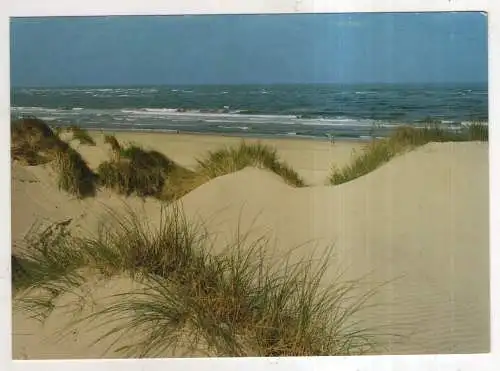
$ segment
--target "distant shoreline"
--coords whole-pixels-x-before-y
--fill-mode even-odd
[[[237,138],[256,140],[262,139],[267,140],[281,140],[285,141],[290,140],[299,141],[328,142],[331,140],[326,137],[320,137],[296,135],[261,134],[248,134],[228,133],[208,132],[178,131],[172,130],[140,129],[121,129],[99,128],[85,128],[90,133],[100,133],[111,134],[115,133],[138,134],[144,135],[148,134],[152,135],[156,134],[174,136],[180,135],[184,136],[203,137]],[[363,143],[369,142],[373,138],[369,138],[340,136],[338,137],[334,137],[334,142]]]

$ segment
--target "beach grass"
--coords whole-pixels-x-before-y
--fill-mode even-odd
[[[54,164],[58,172],[58,184],[59,188],[68,192],[80,198],[94,196],[96,191],[96,181],[97,177],[89,167],[78,152],[72,148],[68,146],[65,150],[56,151]]]
[[[483,123],[476,122],[472,122],[472,123],[465,125],[466,131],[465,129],[464,134],[467,140],[472,141],[480,141],[487,142],[489,139],[489,135],[488,126]]]
[[[128,195],[135,194],[141,197],[150,196],[159,198],[162,191],[166,179],[174,166],[174,163],[162,154],[156,151],[148,151],[133,145],[124,148],[118,147],[114,147],[112,142],[114,157],[111,161],[107,161],[100,164],[97,171],[100,184],[106,187],[114,190],[120,194]]]
[[[105,135],[104,138],[104,142],[111,145],[113,151],[119,152],[121,151],[121,147],[118,141],[114,135]]]
[[[293,186],[300,187],[305,185],[301,177],[287,164],[279,159],[276,149],[260,143],[252,144],[248,144],[242,141],[239,146],[224,148],[214,151],[208,152],[205,158],[197,160],[198,164],[197,172],[201,173],[210,178],[213,178],[241,170],[250,166],[269,170],[280,176],[289,184]]]
[[[11,121],[11,159],[26,165],[33,166],[49,162],[51,159],[50,154],[47,152],[56,147],[59,141],[51,129],[41,120],[31,117],[27,117],[22,119]]]
[[[116,336],[123,341],[135,339],[116,350],[127,356],[142,357],[159,356],[168,349],[183,349],[188,353],[201,351],[214,356],[280,356],[345,355],[362,354],[372,351],[379,345],[376,331],[362,328],[353,318],[362,309],[375,291],[357,292],[357,282],[336,280],[324,283],[323,277],[328,266],[330,249],[319,259],[307,259],[293,264],[287,259],[278,266],[266,258],[270,248],[267,238],[247,239],[248,235],[241,235],[215,255],[212,240],[202,225],[188,221],[179,205],[172,204],[163,211],[160,224],[154,229],[148,221],[131,211],[124,215],[111,212],[95,236],[76,238],[61,230],[49,238],[43,233],[28,240],[27,247],[16,258],[18,270],[24,273],[13,276],[13,286],[17,295],[13,300],[28,310],[35,304],[44,311],[44,319],[57,304],[53,301],[64,292],[81,284],[80,271],[84,268],[108,278],[125,273],[144,286],[139,291],[134,290],[114,296],[112,302],[104,308],[78,320],[109,326],[110,330],[95,342]],[[45,297],[30,295],[34,288],[43,289],[48,293]]]
[[[95,175],[78,152],[65,142],[60,139],[44,121],[34,118],[25,118],[11,122],[11,159],[26,165],[34,166],[47,163],[51,163],[58,175],[58,182],[59,188],[80,198],[91,196],[95,195]]]
[[[161,200],[169,202],[177,200],[211,179],[198,172],[183,167],[176,164],[172,170],[169,177],[165,181],[160,197]]]
[[[164,201],[175,201],[196,188],[214,178],[238,171],[250,166],[267,169],[281,176],[287,183],[298,187],[305,186],[304,182],[301,178],[290,166],[279,160],[276,150],[261,144],[247,144],[243,142],[237,147],[224,148],[209,153],[202,159],[197,159],[197,166],[192,170],[185,168],[175,163],[162,154],[156,151],[147,151],[137,145],[121,146],[114,136],[105,136],[105,142],[111,145],[114,159],[101,164],[98,169],[101,185],[113,189],[119,193],[128,195],[135,193],[141,196],[152,196]]]
[[[452,142],[475,141],[488,141],[488,127],[480,123],[472,123],[464,126],[460,131],[450,131],[443,128],[438,125],[430,125],[420,128],[409,126],[401,126],[394,130],[391,136],[387,138],[373,140],[364,147],[361,152],[356,153],[351,163],[341,168],[333,167],[330,175],[328,181],[331,185],[336,185],[348,182],[371,172],[387,162],[396,156],[431,142]]]
[[[95,140],[89,135],[88,131],[78,126],[71,126],[70,129],[73,135],[73,139],[78,141],[82,144],[90,145],[91,146],[95,146],[96,144]]]
[[[114,135],[105,135],[104,138],[104,142],[105,144],[109,144],[111,147],[112,158],[115,162],[119,161],[120,158],[121,146],[118,141]]]
[[[83,251],[77,247],[77,241],[70,233],[65,223],[56,223],[46,226],[35,224],[22,241],[15,243],[18,253],[11,255],[12,269],[12,291],[15,298],[13,302],[14,306],[28,312],[30,316],[41,321],[47,318],[55,307],[55,302],[61,295],[82,284],[84,280],[77,269],[85,265]]]
[[[161,197],[164,200],[176,200],[203,184],[214,178],[222,176],[242,170],[247,167],[254,167],[268,170],[278,175],[288,184],[297,187],[305,187],[306,185],[304,181],[292,167],[280,160],[276,150],[269,146],[260,143],[252,144],[248,144],[243,141],[237,146],[227,147],[214,151],[210,151],[202,158],[197,160],[197,166],[192,170],[181,167],[177,165],[166,182]]]
[[[22,118],[12,123],[11,158],[25,165],[38,165],[51,162],[58,172],[58,182],[60,188],[79,197],[85,197],[95,194],[95,185],[101,185],[123,195],[135,194],[141,197],[151,196],[167,202],[175,201],[199,186],[214,178],[238,171],[250,166],[269,170],[283,178],[286,183],[296,187],[306,187],[304,180],[287,164],[280,160],[276,150],[260,143],[248,144],[243,141],[239,146],[229,147],[210,152],[202,159],[198,159],[196,168],[191,170],[178,165],[159,152],[145,149],[133,144],[122,147],[114,135],[106,135],[103,141],[111,146],[112,158],[100,164],[95,174],[89,168],[79,153],[59,138],[56,127],[53,131],[44,121],[34,118]],[[95,145],[95,142],[85,129],[75,126],[69,128],[74,138],[85,144]]]

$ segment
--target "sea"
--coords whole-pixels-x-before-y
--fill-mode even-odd
[[[11,88],[11,117],[16,118],[24,116],[34,116],[45,121],[52,126],[78,125],[90,129],[194,133],[262,137],[299,137],[327,140],[332,137],[355,140],[386,136],[399,125],[423,126],[432,123],[438,123],[452,130],[460,129],[462,125],[474,122],[488,123],[488,84],[381,84],[361,85],[301,84],[297,85],[260,85],[147,86],[69,87],[37,88],[17,87]]]

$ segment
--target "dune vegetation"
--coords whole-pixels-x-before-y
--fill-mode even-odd
[[[219,254],[214,254],[209,236],[204,228],[187,220],[180,206],[175,203],[164,209],[159,227],[154,229],[138,215],[131,212],[121,215],[111,212],[97,235],[90,237],[77,237],[71,234],[64,225],[55,225],[43,230],[34,229],[18,247],[19,255],[14,258],[16,268],[13,277],[14,306],[42,321],[57,307],[57,299],[83,284],[90,273],[104,279],[124,273],[142,285],[142,289],[114,296],[113,304],[79,319],[74,323],[89,322],[105,325],[110,329],[98,342],[110,336],[119,336],[121,340],[136,339],[133,343],[120,347],[123,356],[146,357],[159,356],[167,349],[186,348],[186,357],[192,352],[203,350],[211,356],[275,356],[342,355],[364,354],[381,347],[376,330],[363,328],[351,317],[364,309],[366,303],[376,292],[371,290],[358,295],[358,282],[322,282],[323,275],[328,266],[329,249],[320,260],[307,259],[293,264],[285,262],[278,267],[265,257],[270,248],[266,237],[250,241],[246,235],[238,237]]]
[[[113,147],[113,159],[100,164],[97,171],[100,184],[106,187],[113,189],[120,194],[130,195],[135,194],[142,197],[147,196],[153,196],[159,198],[166,179],[175,165],[173,162],[157,151],[148,151],[133,145],[124,148],[118,147]]]
[[[81,198],[95,195],[95,184],[96,176],[88,166],[79,153],[68,144],[60,139],[44,121],[34,118],[28,117],[11,122],[11,159],[26,165],[34,166],[49,163],[51,163],[58,175],[59,188]]]
[[[207,154],[206,158],[198,160],[198,167],[197,171],[209,178],[213,178],[241,170],[250,166],[269,170],[282,177],[285,182],[296,187],[301,187],[305,186],[303,179],[288,165],[280,160],[276,150],[266,145],[260,144],[248,144],[243,142],[237,147],[224,148]]]
[[[364,147],[361,153],[356,153],[351,163],[342,168],[333,167],[328,182],[333,185],[345,183],[367,174],[373,171],[396,156],[402,154],[431,142],[452,142],[475,141],[488,141],[488,126],[478,123],[474,123],[463,127],[461,130],[451,132],[442,128],[438,125],[430,125],[420,128],[408,126],[402,126],[397,128],[388,138],[373,140]]]
[[[280,160],[276,150],[269,146],[260,143],[252,144],[248,144],[242,141],[239,146],[224,148],[214,151],[208,152],[204,158],[198,159],[196,168],[193,170],[177,167],[165,184],[162,196],[164,200],[178,199],[202,184],[214,178],[232,173],[243,169],[247,167],[254,167],[268,170],[278,175],[288,184],[295,187],[304,187],[305,183],[298,173],[287,164]]]
[[[68,129],[71,131],[74,140],[78,140],[81,144],[87,144],[85,145],[95,146],[96,144],[93,138],[89,135],[88,131],[78,126],[72,126]]]
[[[275,173],[280,176],[289,184],[300,188],[305,185],[302,179],[290,166],[279,160],[276,150],[261,144],[248,144],[243,142],[237,147],[224,148],[214,152],[209,152],[204,159],[198,159],[196,168],[192,170],[182,167],[156,151],[147,151],[135,145],[121,146],[114,136],[107,135],[104,141],[111,146],[112,160],[102,163],[98,170],[99,178],[102,185],[116,190],[120,193],[129,195],[133,193],[143,196],[152,196],[165,201],[177,200],[197,187],[211,179],[244,169],[249,166],[266,169]]]
[[[111,159],[100,164],[95,173],[91,171],[80,155],[65,142],[60,139],[43,121],[35,118],[26,118],[12,122],[11,158],[27,165],[35,165],[52,162],[58,172],[60,188],[81,197],[94,194],[96,186],[103,186],[124,195],[151,196],[164,201],[175,201],[211,179],[244,169],[250,166],[268,170],[278,175],[288,184],[295,187],[305,187],[305,183],[298,173],[287,164],[280,160],[276,150],[260,143],[248,144],[243,141],[239,145],[209,152],[202,158],[197,160],[197,166],[193,169],[184,168],[157,151],[147,150],[135,145],[122,146],[113,135],[106,135],[103,141],[111,146]],[[368,143],[360,153],[356,153],[351,163],[341,168],[333,167],[327,183],[334,185],[345,183],[364,175],[376,169],[396,156],[431,142],[484,141],[488,141],[488,126],[481,124],[471,124],[456,131],[445,130],[438,125],[429,125],[422,128],[407,126],[398,127],[388,138],[374,140]],[[72,126],[73,138],[94,146],[95,142],[85,130]]]
[[[168,349],[185,348],[186,355],[202,350],[212,356],[297,356],[354,355],[376,352],[384,344],[381,329],[366,328],[355,319],[376,292],[372,290],[360,292],[360,281],[324,280],[330,259],[330,249],[319,259],[308,258],[293,264],[285,257],[278,266],[265,255],[273,249],[266,237],[250,241],[247,235],[239,235],[223,249],[215,249],[210,235],[203,226],[188,220],[176,200],[211,179],[244,169],[249,166],[268,170],[278,175],[290,186],[304,187],[306,182],[288,165],[279,159],[276,150],[264,145],[242,143],[237,146],[210,152],[192,169],[182,167],[161,153],[131,144],[123,147],[114,136],[105,136],[104,141],[111,146],[111,157],[92,171],[78,152],[65,142],[41,120],[29,117],[11,122],[11,159],[27,166],[50,165],[57,171],[59,188],[79,197],[93,196],[98,186],[114,190],[118,194],[156,197],[164,202],[160,224],[155,228],[142,216],[130,211],[124,215],[110,212],[94,236],[76,235],[63,221],[44,228],[35,228],[21,241],[15,242],[17,254],[11,256],[14,306],[43,321],[58,307],[58,299],[80,287],[92,277],[105,280],[125,274],[143,287],[116,295],[110,305],[78,320],[100,323],[110,329],[95,342],[118,335],[130,344],[115,350],[125,356],[145,357],[160,356]],[[330,184],[341,184],[371,172],[394,157],[430,142],[467,141],[488,141],[487,126],[473,124],[460,131],[448,132],[436,126],[423,128],[400,127],[389,138],[371,141],[351,164],[341,169],[334,169],[329,180]],[[92,143],[84,133],[72,137],[88,144]]]

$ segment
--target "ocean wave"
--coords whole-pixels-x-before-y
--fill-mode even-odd
[[[315,136],[324,137],[329,133],[337,137],[341,136],[356,137],[360,135],[368,136],[373,128],[379,129],[378,134],[385,135],[390,129],[403,124],[411,124],[417,127],[426,126],[424,122],[399,122],[369,119],[360,119],[343,116],[332,118],[299,118],[294,115],[264,114],[244,114],[234,111],[223,113],[201,112],[201,110],[180,112],[175,108],[153,108],[93,109],[81,107],[67,108],[23,107],[12,106],[11,111],[14,116],[21,115],[32,115],[47,121],[71,125],[77,123],[83,125],[113,128],[120,127],[124,130],[136,128],[142,128],[154,131],[160,131],[164,129],[177,130],[188,132],[217,132],[226,134],[243,135],[262,135]],[[462,126],[474,122],[454,120],[441,119],[441,123],[452,130],[460,130]]]
[[[306,120],[300,120],[300,124],[307,126],[316,126],[339,127],[371,127],[376,123],[373,121],[367,121],[351,119],[350,120],[346,119],[342,120],[313,120],[310,119]]]
[[[119,111],[126,114],[139,115],[153,115],[176,116],[185,117],[208,118],[238,118],[242,119],[246,118],[251,120],[256,119],[264,119],[271,120],[276,119],[280,120],[285,119],[297,119],[296,115],[276,115],[254,114],[255,115],[247,114],[241,114],[240,111],[218,112],[205,112],[202,110],[183,110],[172,108],[143,108],[139,109],[122,109]]]
[[[147,108],[143,109],[147,112],[158,113],[163,113],[167,112],[169,113],[173,112],[177,112],[177,109],[165,108]]]
[[[56,108],[52,108],[38,107],[16,107],[14,106],[10,108],[14,111],[27,112],[51,112],[55,112],[60,111]]]
[[[217,126],[218,128],[227,129],[237,129],[246,131],[251,129],[247,126],[225,126],[219,125],[221,126]]]

